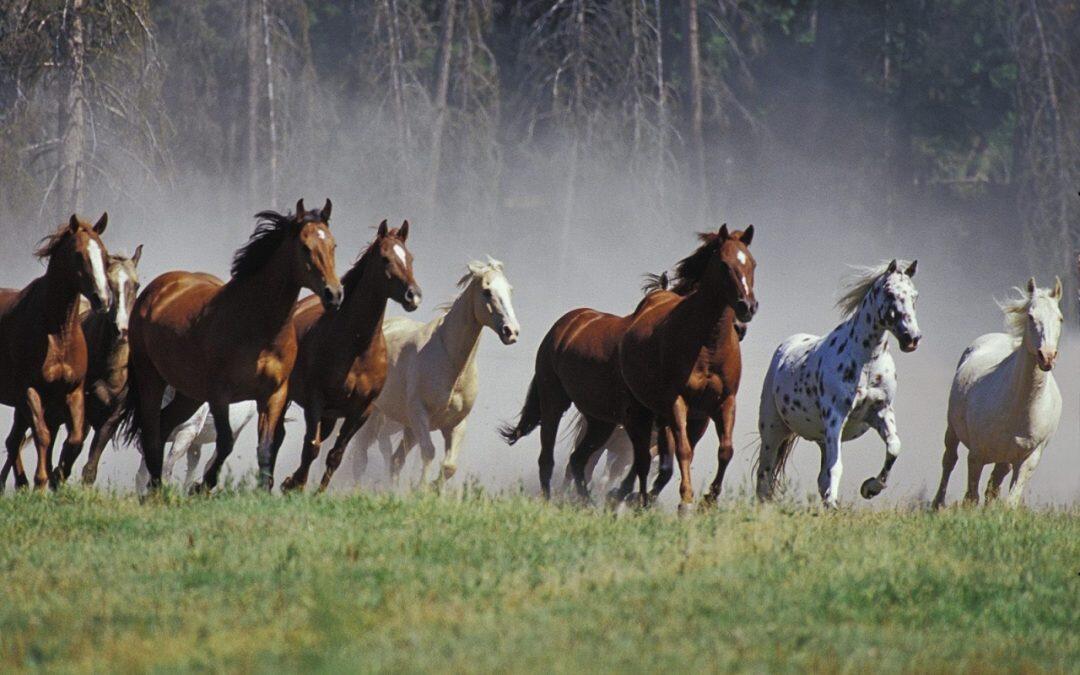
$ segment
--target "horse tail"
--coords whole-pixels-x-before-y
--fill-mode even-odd
[[[518,418],[516,425],[504,424],[499,429],[499,433],[508,445],[514,445],[517,441],[531,433],[541,422],[541,410],[539,386],[535,375],[530,384],[524,404]]]
[[[121,437],[126,444],[136,444],[141,450],[142,440],[143,422],[137,395],[136,396],[132,384],[134,380],[135,359],[130,359],[128,365],[128,383],[125,388],[126,392],[120,403],[120,421],[113,439],[114,446]]]

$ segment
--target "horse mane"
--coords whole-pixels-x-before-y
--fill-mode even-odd
[[[836,302],[836,307],[840,308],[843,317],[850,317],[857,311],[863,300],[879,279],[887,273],[891,262],[884,262],[876,266],[853,266],[851,274],[847,277],[842,295]],[[905,269],[910,265],[909,261],[897,260],[897,269]]]
[[[466,273],[456,282],[456,286],[464,291],[473,280],[480,277],[490,271],[503,271],[503,263],[488,256],[487,257],[487,263],[475,260],[468,263]],[[438,305],[436,309],[445,313],[451,309],[461,294],[460,292],[454,299]]]
[[[670,285],[670,280],[666,271],[659,274],[651,273],[646,273],[643,277],[643,283],[641,287],[641,292],[645,295],[658,291],[667,291]]]
[[[64,223],[53,233],[45,236],[39,240],[37,248],[34,253],[35,257],[42,260],[49,258],[64,241],[71,231],[69,223]]]
[[[1007,332],[1015,337],[1023,337],[1027,319],[1027,313],[1033,301],[1041,294],[1047,292],[1040,288],[1036,288],[1035,294],[1029,294],[1019,287],[1014,287],[1013,290],[1016,294],[996,303],[1004,314],[1005,325]]]
[[[346,295],[350,295],[363,277],[366,267],[370,261],[372,252],[375,250],[378,240],[377,236],[357,258],[353,265],[341,278],[341,282]]]
[[[270,259],[281,243],[298,229],[299,225],[310,222],[322,222],[318,211],[309,211],[302,214],[287,213],[283,214],[270,210],[259,211],[255,216],[258,220],[257,226],[249,239],[234,255],[230,274],[235,278],[243,278],[257,273]]]
[[[693,253],[679,261],[675,267],[674,279],[669,288],[667,289],[679,295],[686,295],[695,289],[706,271],[710,258],[723,242],[718,232],[700,232],[697,236],[702,243]],[[648,275],[643,289],[647,292],[659,289],[650,282],[653,275]],[[661,278],[656,278],[657,283]]]

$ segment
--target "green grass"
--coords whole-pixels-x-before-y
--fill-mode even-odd
[[[470,490],[451,496],[270,497],[245,492],[191,499],[168,496],[145,503],[132,498],[70,488],[56,495],[24,494],[0,499],[0,669],[88,670],[279,670],[604,671],[677,669],[688,671],[894,671],[1077,670],[1080,658],[1080,513],[953,509],[942,513],[736,506],[683,519],[666,512],[635,513],[619,518],[605,511],[547,504],[521,496],[489,497]]]

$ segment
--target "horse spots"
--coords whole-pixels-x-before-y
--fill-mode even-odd
[[[838,337],[834,335],[830,340],[828,344],[829,347],[833,347],[835,345],[837,338]]]

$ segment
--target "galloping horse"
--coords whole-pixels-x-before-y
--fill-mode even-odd
[[[325,490],[340,463],[347,445],[372,412],[372,404],[382,389],[387,373],[387,352],[383,329],[383,320],[388,299],[393,299],[410,312],[418,308],[421,292],[413,276],[412,255],[405,247],[410,225],[406,220],[399,229],[389,229],[385,220],[380,225],[375,239],[344,276],[345,298],[339,311],[327,314],[317,303],[306,300],[297,306],[293,317],[301,348],[289,384],[289,400],[297,402],[304,408],[306,430],[300,467],[280,485],[283,491],[302,489],[306,483],[310,466],[319,453],[322,439],[331,433],[338,418],[345,418],[329,456],[319,490]],[[283,420],[275,444],[275,453],[284,437]]]
[[[777,479],[798,436],[818,443],[822,458],[818,481],[819,493],[826,506],[836,506],[842,469],[841,441],[856,439],[872,427],[886,444],[886,458],[880,474],[863,482],[859,493],[867,500],[883,491],[891,469],[901,449],[893,407],[897,387],[894,361],[888,351],[888,333],[895,335],[903,352],[914,352],[921,338],[914,309],[918,293],[912,281],[918,261],[908,264],[893,260],[887,265],[862,269],[838,303],[847,319],[825,336],[794,334],[777,348],[763,385],[759,413],[761,444],[757,477],[758,499],[771,500]]]
[[[412,446],[420,443],[423,462],[421,482],[425,482],[436,450],[430,436],[433,430],[441,431],[445,444],[445,457],[438,481],[447,480],[455,474],[468,416],[475,401],[479,386],[476,356],[482,330],[486,326],[496,333],[505,345],[515,344],[520,330],[511,300],[512,289],[504,273],[502,263],[489,258],[487,263],[469,262],[468,271],[457,284],[465,289],[447,306],[444,314],[425,324],[401,317],[388,320],[384,325],[388,355],[388,372],[385,386],[375,402],[376,413],[357,437],[354,474],[359,478],[366,468],[368,448],[376,436],[380,436],[380,447],[389,449],[389,421],[404,428],[402,442],[393,458],[385,457],[392,478],[396,479]]]
[[[1009,332],[982,335],[965,350],[956,369],[949,400],[942,477],[933,506],[942,507],[950,474],[958,458],[957,449],[961,441],[968,449],[968,485],[966,501],[977,504],[980,479],[984,464],[993,463],[994,468],[986,488],[986,501],[995,499],[1010,468],[1013,473],[1008,499],[1009,506],[1019,505],[1025,485],[1036,467],[1043,451],[1059,425],[1062,403],[1060,391],[1051,372],[1056,360],[1063,319],[1059,304],[1064,292],[1059,278],[1052,290],[1039,289],[1031,277],[1023,295],[1001,304]]]
[[[720,493],[725,470],[733,455],[732,431],[735,419],[735,404],[741,376],[741,353],[736,322],[750,322],[759,307],[753,289],[756,263],[748,248],[754,236],[754,226],[730,232],[725,224],[715,233],[701,233],[702,246],[678,264],[673,291],[658,291],[648,296],[635,313],[619,347],[621,373],[631,393],[639,403],[625,427],[634,447],[634,466],[613,496],[620,500],[632,491],[635,476],[640,484],[642,502],[647,504],[646,482],[651,461],[651,429],[654,418],[659,424],[661,468],[652,495],[657,495],[671,475],[671,452],[677,456],[681,475],[680,512],[693,508],[691,469],[694,447],[712,419],[719,435],[718,469],[706,498],[714,501]],[[583,471],[575,466],[575,479],[583,482]]]
[[[131,317],[129,378],[131,387],[125,408],[128,438],[139,437],[153,490],[161,485],[164,440],[180,422],[189,419],[204,402],[208,402],[217,428],[218,449],[196,490],[211,490],[217,483],[219,470],[234,447],[228,412],[229,403],[254,399],[258,407],[258,457],[260,485],[269,490],[273,485],[274,438],[287,401],[289,377],[297,356],[297,338],[291,315],[301,288],[311,289],[326,307],[339,307],[343,290],[334,268],[335,243],[328,226],[332,206],[328,198],[322,210],[305,210],[302,198],[297,202],[295,214],[283,215],[269,210],[258,213],[259,224],[247,244],[234,255],[231,280],[226,283],[206,273],[168,272],[154,279],[139,296]],[[176,398],[163,411],[161,404],[166,385],[176,388]]]
[[[24,487],[28,484],[19,451],[27,430],[31,430],[38,454],[35,486],[41,488],[48,482],[56,483],[52,468],[52,447],[58,424],[45,416],[48,409],[62,410],[67,433],[63,452],[77,454],[84,440],[84,381],[87,370],[87,347],[79,317],[80,294],[86,295],[95,311],[107,311],[112,303],[106,275],[107,250],[99,237],[107,227],[107,213],[92,226],[72,215],[68,223],[43,240],[35,255],[48,261],[46,273],[21,290],[0,289],[0,403],[15,408],[14,422],[6,441],[9,459],[15,471],[15,487]]]

